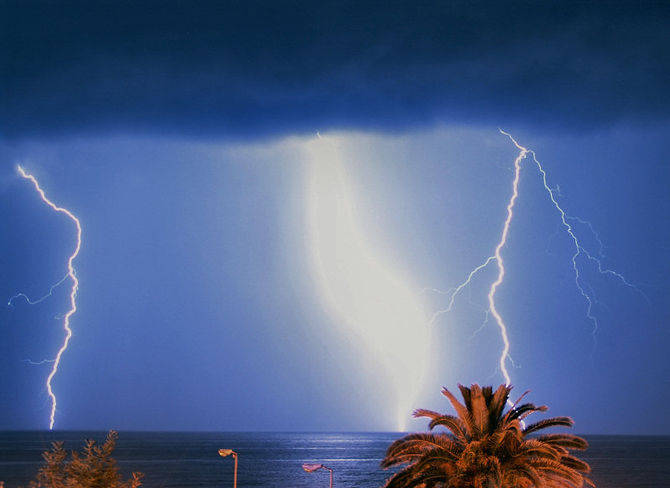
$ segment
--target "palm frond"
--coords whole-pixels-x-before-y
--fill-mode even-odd
[[[526,403],[510,410],[508,414],[508,420],[518,419],[522,420],[530,414],[536,412],[543,412],[549,409],[546,405],[537,406],[531,403]]]
[[[481,433],[488,433],[489,429],[489,412],[486,399],[480,386],[475,384],[470,387],[470,411],[477,429]]]
[[[588,442],[584,439],[578,436],[570,434],[544,434],[534,438],[538,440],[549,444],[556,445],[573,450],[584,450],[588,448]]]
[[[385,468],[406,465],[387,481],[386,488],[487,488],[493,486],[505,488],[580,488],[595,486],[585,475],[591,469],[587,463],[571,455],[571,450],[583,450],[589,445],[583,438],[569,434],[531,435],[545,428],[574,425],[570,417],[556,417],[539,421],[524,428],[521,421],[532,413],[547,411],[546,406],[520,402],[528,392],[524,393],[511,408],[505,411],[511,387],[503,384],[494,391],[492,387],[484,387],[474,384],[469,387],[458,385],[463,397],[463,404],[446,387],[441,391],[449,400],[457,415],[452,415],[424,409],[416,409],[413,416],[428,418],[430,432],[407,435],[390,445],[380,465]],[[441,426],[447,430],[432,431]]]
[[[438,482],[444,479],[445,473],[433,468],[426,469],[425,467],[410,466],[402,470],[387,480],[387,481],[383,488],[410,488],[423,485],[434,485]]]
[[[518,486],[518,477],[524,478],[530,482],[530,485],[536,488],[545,488],[545,484],[539,472],[534,468],[526,464],[522,464],[514,467],[508,474],[505,481],[507,486]]]
[[[461,384],[456,385],[459,389],[463,398],[465,406],[466,407],[468,411],[472,411],[471,396],[471,389]]]
[[[469,410],[465,406],[459,402],[453,394],[452,394],[446,387],[442,389],[442,394],[448,398],[452,406],[456,411],[457,415],[461,418],[466,428],[468,435],[473,435],[473,420]]]
[[[493,395],[489,403],[490,418],[490,422],[494,422],[497,423],[501,417],[512,387],[505,385],[500,385]]]
[[[561,479],[568,481],[578,486],[582,485],[583,478],[582,474],[576,470],[564,465],[559,461],[548,459],[533,459],[531,464],[538,472],[550,475],[557,476]]]
[[[530,393],[530,390],[526,390],[512,405],[512,409],[516,408],[516,407],[527,394]]]
[[[445,457],[450,456],[452,451],[458,449],[456,443],[446,435],[442,435],[429,433],[418,433],[408,435],[396,441],[388,448],[385,456],[381,463],[381,468],[387,468],[399,464],[405,463],[424,456],[436,450],[441,451]]]
[[[579,459],[568,455],[566,455],[561,458],[561,463],[571,468],[584,473],[589,473],[591,469],[589,464]]]
[[[448,429],[458,442],[464,443],[468,441],[466,427],[460,418],[450,415],[443,415],[433,419],[429,424],[429,430],[433,430],[436,426],[442,426]]]
[[[587,477],[583,477],[583,483],[588,486],[592,488],[594,488],[596,487],[595,483],[588,478]]]
[[[415,409],[412,414],[414,418],[426,417],[432,419],[442,416],[443,414],[431,410],[423,409]]]
[[[533,439],[523,441],[516,455],[518,457],[536,457],[554,459],[560,459],[562,455],[568,454],[562,447],[549,444]]]
[[[485,399],[487,407],[490,405],[491,400],[493,393],[493,391],[492,386],[484,386],[486,387],[482,387],[482,393]]]
[[[552,417],[554,418],[545,419],[529,425],[523,429],[523,434],[526,435],[546,428],[562,426],[569,427],[573,426],[574,422],[570,417]]]

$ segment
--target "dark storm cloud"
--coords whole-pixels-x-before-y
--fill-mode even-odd
[[[520,3],[497,5],[467,2],[329,2],[218,2],[208,5],[191,2],[121,3],[32,3],[2,1],[1,98],[0,130],[5,137],[110,131],[168,133],[241,138],[343,127],[395,130],[439,121],[538,124],[556,128],[595,127],[625,119],[644,123],[666,118],[670,102],[666,93],[670,79],[669,12],[668,3]]]

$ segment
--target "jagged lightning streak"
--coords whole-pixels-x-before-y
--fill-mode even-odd
[[[498,287],[502,284],[505,274],[505,268],[501,253],[502,249],[506,244],[511,222],[513,217],[513,210],[519,194],[518,190],[521,170],[521,162],[526,156],[528,150],[517,145],[520,150],[519,154],[514,162],[514,177],[512,187],[513,188],[512,195],[507,205],[507,215],[504,224],[500,240],[495,249],[494,254],[498,269],[498,274],[496,279],[492,284],[489,290],[488,299],[489,309],[495,320],[500,330],[503,343],[503,349],[499,361],[499,366],[505,380],[506,385],[511,385],[511,379],[506,367],[506,363],[509,356],[510,346],[506,325],[495,304],[495,294]]]
[[[483,263],[472,270],[467,277],[466,280],[451,290],[450,298],[447,307],[434,313],[429,322],[432,326],[439,317],[451,311],[454,305],[457,295],[466,287],[470,284],[474,276],[480,271],[487,267],[492,261],[496,260],[496,256],[490,256]],[[440,293],[445,293],[435,289],[430,290]]]
[[[51,359],[45,359],[38,361],[34,361],[30,359],[25,359],[22,361],[28,363],[26,364],[35,365],[41,365],[49,363],[49,364],[54,363],[55,360]]]
[[[58,370],[63,353],[66,351],[72,336],[72,330],[70,326],[70,320],[72,316],[77,310],[76,299],[79,283],[75,273],[73,263],[80,251],[81,247],[82,228],[80,222],[77,217],[68,210],[57,205],[48,199],[44,191],[40,186],[37,180],[33,175],[26,172],[21,166],[17,166],[17,170],[21,177],[31,182],[43,201],[45,203],[56,212],[64,214],[73,221],[76,227],[76,245],[74,251],[69,257],[67,263],[67,275],[57,283],[52,286],[48,294],[37,300],[32,301],[24,294],[19,294],[9,300],[11,305],[12,300],[20,296],[26,299],[29,303],[33,304],[38,303],[50,296],[54,289],[68,278],[72,281],[72,285],[69,297],[70,305],[69,309],[63,318],[63,325],[65,332],[65,338],[54,359],[52,367],[46,381],[46,386],[48,394],[51,400],[51,408],[49,422],[49,429],[52,430],[55,422],[55,416],[57,405],[57,399],[52,387],[52,381]]]
[[[23,298],[28,304],[33,305],[38,304],[44,301],[48,298],[52,296],[55,289],[57,288],[63,283],[70,277],[69,272],[60,280],[50,287],[49,292],[43,296],[39,298],[34,300],[24,293],[18,293],[10,298],[8,301],[8,306],[13,306],[14,301],[19,298]]]
[[[598,255],[600,259],[605,258],[604,249],[605,247],[598,232],[596,230],[591,222],[583,219],[579,217],[571,216],[567,216],[567,220],[571,220],[588,227],[599,247],[598,251]],[[560,191],[555,191],[560,196],[562,196]]]
[[[493,262],[497,263],[498,273],[496,279],[491,285],[487,296],[488,300],[488,310],[494,318],[499,328],[503,342],[503,348],[499,361],[499,368],[505,380],[506,386],[512,382],[506,364],[510,357],[510,344],[506,325],[495,304],[495,293],[504,280],[505,270],[501,252],[506,243],[513,216],[513,210],[519,194],[518,190],[521,170],[521,162],[526,156],[529,150],[517,146],[521,150],[514,162],[514,176],[512,184],[512,194],[506,208],[506,217],[500,239],[495,247],[494,254],[490,256],[481,264],[473,269],[462,283],[453,289],[450,295],[448,305],[445,309],[439,310],[432,316],[430,323],[432,324],[442,315],[452,311],[456,298],[461,291],[470,284],[474,276]],[[487,314],[485,321],[489,319]]]
[[[581,282],[581,277],[578,264],[577,259],[584,249],[581,245],[574,231],[572,226],[569,222],[569,218],[564,210],[559,204],[552,190],[547,181],[547,174],[543,167],[536,157],[535,153],[522,146],[509,134],[502,130],[500,132],[508,137],[517,148],[525,154],[530,153],[541,175],[543,185],[548,194],[553,206],[559,211],[561,222],[574,244],[575,250],[571,258],[572,266],[575,278],[575,284],[578,290],[587,303],[586,315],[593,325],[592,333],[594,338],[599,326],[597,318],[592,314],[594,298],[586,291]],[[599,263],[601,262],[593,257]]]
[[[339,327],[366,352],[366,357],[378,366],[373,388],[383,388],[384,394],[395,401],[397,408],[393,427],[400,431],[406,430],[406,420],[420,394],[429,370],[430,330],[423,306],[399,268],[370,242],[371,231],[362,224],[360,210],[350,186],[346,162],[342,149],[342,137],[318,135],[316,139],[308,141],[303,148],[309,161],[306,183],[307,240],[311,269],[316,291],[326,312]]]
[[[574,244],[574,252],[571,257],[571,262],[575,279],[575,285],[587,304],[586,315],[593,325],[592,332],[594,339],[599,327],[598,319],[593,313],[593,307],[595,300],[592,293],[586,291],[580,272],[577,258],[582,255],[595,264],[599,273],[616,278],[626,286],[635,290],[648,300],[646,295],[641,290],[631,283],[621,274],[610,269],[604,268],[600,259],[589,252],[580,242],[570,221],[574,220],[588,226],[594,235],[599,245],[599,255],[602,259],[603,245],[601,239],[590,223],[577,217],[572,217],[568,215],[558,202],[555,195],[555,190],[548,184],[546,171],[536,156],[535,152],[522,146],[509,134],[500,129],[501,133],[507,136],[520,151],[531,156],[540,173],[543,185],[553,205],[559,213],[562,225]]]
[[[519,151],[514,163],[514,176],[512,184],[512,195],[507,205],[507,211],[502,233],[493,255],[471,271],[463,282],[446,293],[450,295],[448,306],[444,309],[436,311],[430,322],[432,324],[442,315],[451,311],[458,295],[464,288],[470,284],[474,276],[495,261],[498,269],[497,277],[491,285],[487,296],[488,302],[488,311],[494,318],[500,330],[503,346],[499,360],[499,368],[508,386],[512,382],[506,366],[507,362],[511,361],[510,352],[510,343],[506,325],[501,315],[496,308],[495,295],[498,288],[503,282],[505,275],[504,261],[501,253],[506,244],[511,222],[513,218],[513,210],[519,194],[519,184],[522,161],[530,156],[537,167],[541,176],[543,186],[547,193],[551,202],[559,213],[561,225],[570,237],[574,245],[574,251],[571,257],[571,262],[577,289],[586,302],[586,317],[593,325],[592,331],[595,346],[595,336],[599,326],[598,320],[593,313],[593,306],[596,302],[592,291],[587,291],[588,285],[583,282],[578,261],[580,254],[596,265],[597,270],[600,274],[616,278],[622,283],[638,292],[648,301],[648,297],[638,288],[630,282],[620,273],[604,267],[601,260],[604,256],[603,251],[604,247],[603,242],[591,223],[578,217],[568,215],[558,202],[555,194],[560,194],[560,187],[552,188],[548,183],[547,173],[537,158],[535,152],[521,145],[508,133],[499,128],[500,133],[508,137]],[[592,254],[582,245],[571,223],[572,220],[588,227],[592,233],[599,247],[597,257]],[[435,289],[429,289],[434,292],[445,293]],[[477,331],[482,328],[488,318],[487,314],[484,324]]]

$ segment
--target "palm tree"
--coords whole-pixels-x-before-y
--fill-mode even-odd
[[[439,426],[446,428],[445,432],[410,434],[394,442],[389,448],[381,464],[383,468],[407,465],[387,481],[385,488],[580,488],[585,485],[596,487],[585,475],[590,471],[589,464],[569,454],[573,450],[583,450],[589,447],[585,439],[574,435],[553,433],[540,435],[532,435],[545,428],[574,425],[572,419],[563,417],[545,419],[526,426],[524,420],[531,413],[547,411],[547,407],[529,403],[519,404],[528,391],[505,412],[511,387],[502,384],[494,393],[492,387],[481,387],[475,384],[469,388],[459,385],[464,404],[445,388],[441,391],[449,400],[456,412],[456,416],[420,409],[414,412],[415,417],[430,418],[429,431]]]

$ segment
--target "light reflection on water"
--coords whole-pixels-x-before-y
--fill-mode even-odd
[[[217,456],[217,450],[223,447],[235,449],[239,454],[239,487],[301,487],[327,486],[327,473],[308,474],[302,471],[301,463],[325,463],[334,469],[334,486],[370,488],[381,486],[392,473],[378,468],[386,448],[401,434],[391,433],[190,433],[155,433],[121,432],[115,456],[124,474],[134,470],[144,471],[146,487],[185,488],[229,486],[232,482],[232,461]],[[599,488],[638,488],[670,486],[670,437],[602,436],[587,436],[592,447],[582,456],[593,466],[593,477]],[[24,484],[33,477],[41,463],[41,454],[53,440],[65,440],[67,449],[79,449],[85,437],[103,440],[105,433],[77,432],[0,432],[0,479],[9,488]]]

